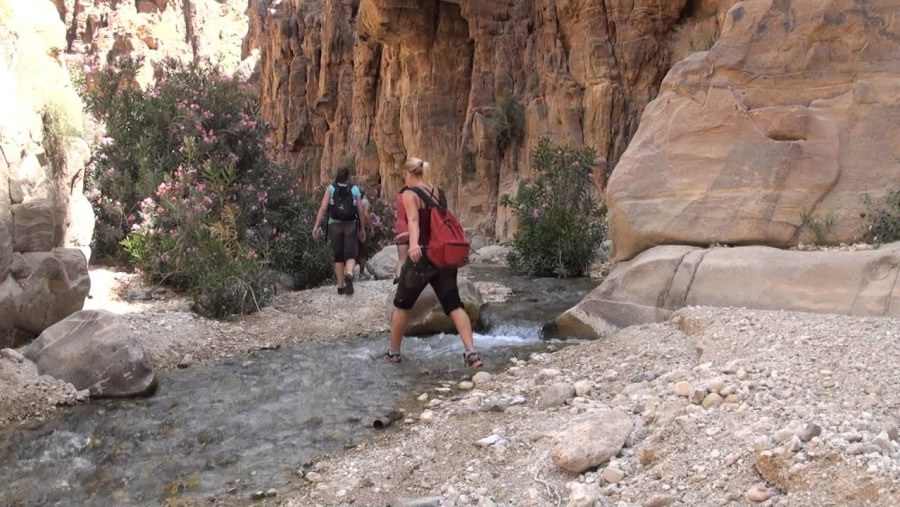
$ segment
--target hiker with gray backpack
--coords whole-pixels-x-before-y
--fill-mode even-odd
[[[318,238],[323,234],[322,223],[327,211],[328,219],[328,236],[334,255],[334,266],[339,294],[354,295],[353,276],[359,243],[365,240],[365,223],[361,223],[366,215],[362,202],[360,188],[349,183],[350,171],[348,167],[339,167],[334,182],[326,187],[313,230],[313,237]]]

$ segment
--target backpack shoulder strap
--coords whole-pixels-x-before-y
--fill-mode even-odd
[[[409,190],[411,190],[417,195],[421,198],[428,208],[437,207],[443,209],[438,202],[437,202],[423,189],[419,187],[409,187]]]

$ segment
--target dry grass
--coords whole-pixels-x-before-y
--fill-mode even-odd
[[[713,15],[705,18],[689,18],[675,28],[669,47],[671,55],[671,61],[674,63],[682,60],[692,53],[711,49],[718,39],[721,29],[717,16]]]

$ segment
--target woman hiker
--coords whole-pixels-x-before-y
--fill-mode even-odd
[[[431,285],[445,313],[451,318],[464,346],[463,358],[466,366],[477,368],[483,367],[483,363],[478,353],[474,349],[472,326],[460,297],[457,282],[457,268],[438,268],[431,264],[423,251],[430,238],[430,210],[423,201],[411,188],[417,187],[431,196],[436,203],[440,192],[438,188],[425,182],[424,175],[430,164],[418,158],[411,158],[404,165],[406,186],[410,188],[402,193],[402,202],[406,215],[409,234],[409,245],[408,258],[401,267],[391,321],[391,331],[390,348],[383,356],[390,362],[401,363],[400,351],[402,339],[409,320],[408,314],[426,285]]]
[[[328,235],[334,255],[334,266],[338,289],[338,294],[354,295],[353,274],[359,241],[365,239],[365,223],[359,223],[365,218],[360,189],[355,185],[349,184],[350,169],[342,166],[337,172],[334,182],[325,189],[313,231],[313,238],[319,238],[323,232],[321,227],[326,211],[328,212]]]

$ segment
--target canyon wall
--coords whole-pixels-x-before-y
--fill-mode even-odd
[[[95,215],[83,193],[84,167],[89,154],[87,143],[80,139],[82,103],[71,84],[61,54],[65,31],[49,0],[32,2],[0,2],[0,94],[5,98],[0,103],[0,348],[19,345],[82,307],[91,286],[86,267]]]
[[[593,147],[598,153],[596,180],[599,192],[637,128],[641,112],[656,94],[674,53],[677,58],[715,42],[721,17],[733,1],[642,0],[535,0],[521,1],[355,0],[250,0],[250,28],[244,50],[247,57],[254,48],[260,51],[259,83],[265,117],[274,125],[278,153],[311,188],[328,179],[338,165],[352,165],[360,182],[389,196],[402,185],[401,163],[410,155],[432,161],[434,181],[448,189],[464,225],[488,237],[508,237],[515,225],[498,202],[503,193],[514,193],[520,181],[530,174],[530,153],[543,135],[561,144]]]
[[[142,57],[145,63],[138,81],[144,85],[153,79],[154,63],[170,58],[186,62],[193,61],[210,62],[228,74],[234,73],[241,64],[241,46],[248,27],[246,12],[247,0],[53,0],[60,18],[65,24],[65,52],[71,55],[82,55],[103,64],[112,63],[118,56]],[[245,67],[253,68],[254,62],[245,62]]]

